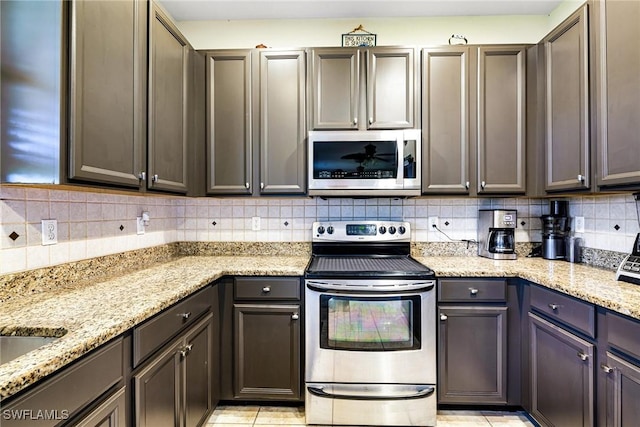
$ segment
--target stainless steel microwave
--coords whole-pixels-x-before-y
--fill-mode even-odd
[[[421,192],[421,132],[418,128],[408,130],[352,131],[310,131],[308,139],[308,194],[312,196],[376,196],[383,197],[406,196],[418,196]]]

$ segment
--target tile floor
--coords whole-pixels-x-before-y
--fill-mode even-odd
[[[205,427],[247,427],[251,426],[264,427],[272,427],[285,425],[301,427],[305,425],[304,407],[252,406],[219,406],[215,410]],[[518,412],[471,411],[438,411],[438,427],[535,427],[535,424],[530,421],[524,413]]]

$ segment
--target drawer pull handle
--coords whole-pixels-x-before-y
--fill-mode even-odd
[[[177,316],[179,316],[183,318],[184,320],[188,320],[191,315],[191,312],[185,312],[187,313],[182,313]]]
[[[440,320],[442,321],[446,321],[448,318],[449,317],[445,314],[440,314]]]
[[[577,354],[579,358],[583,361],[584,361],[588,360],[589,356],[581,352],[578,352]]]
[[[473,295],[477,295],[479,291],[478,289],[474,288],[469,288],[470,294]]]
[[[189,344],[184,347],[179,351],[181,356],[184,358],[185,357],[190,353],[193,347],[193,344]]]
[[[551,310],[556,311],[559,307],[559,305],[555,304],[550,304],[548,305]]]
[[[608,374],[609,373],[613,372],[614,368],[612,368],[604,364],[601,364],[601,368],[604,372]]]
[[[262,288],[262,292],[264,293],[268,293],[271,292],[271,288],[270,286],[266,286]]]
[[[295,313],[291,316],[292,320],[298,320],[299,318],[299,314],[297,313]]]

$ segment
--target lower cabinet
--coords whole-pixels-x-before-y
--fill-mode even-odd
[[[208,314],[205,318],[186,331],[177,339],[171,343],[155,357],[149,360],[141,370],[133,376],[135,399],[135,425],[139,427],[189,427],[202,425],[213,408],[212,395],[213,375],[212,351],[214,347],[213,314]]]
[[[73,425],[76,427],[125,427],[128,425],[126,417],[126,389],[123,387],[116,392],[105,401],[76,424]]]
[[[531,404],[531,414],[542,426],[585,427],[594,425],[594,345],[563,328],[543,319],[535,314],[529,312]]]

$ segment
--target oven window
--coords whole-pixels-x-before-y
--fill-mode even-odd
[[[420,296],[407,296],[376,298],[344,296],[320,295],[321,347],[329,349],[367,351],[378,351],[411,350],[420,348]]]
[[[342,141],[338,142],[328,141],[315,141],[313,145],[313,179],[395,179],[398,174],[398,153],[396,139],[387,141]]]

